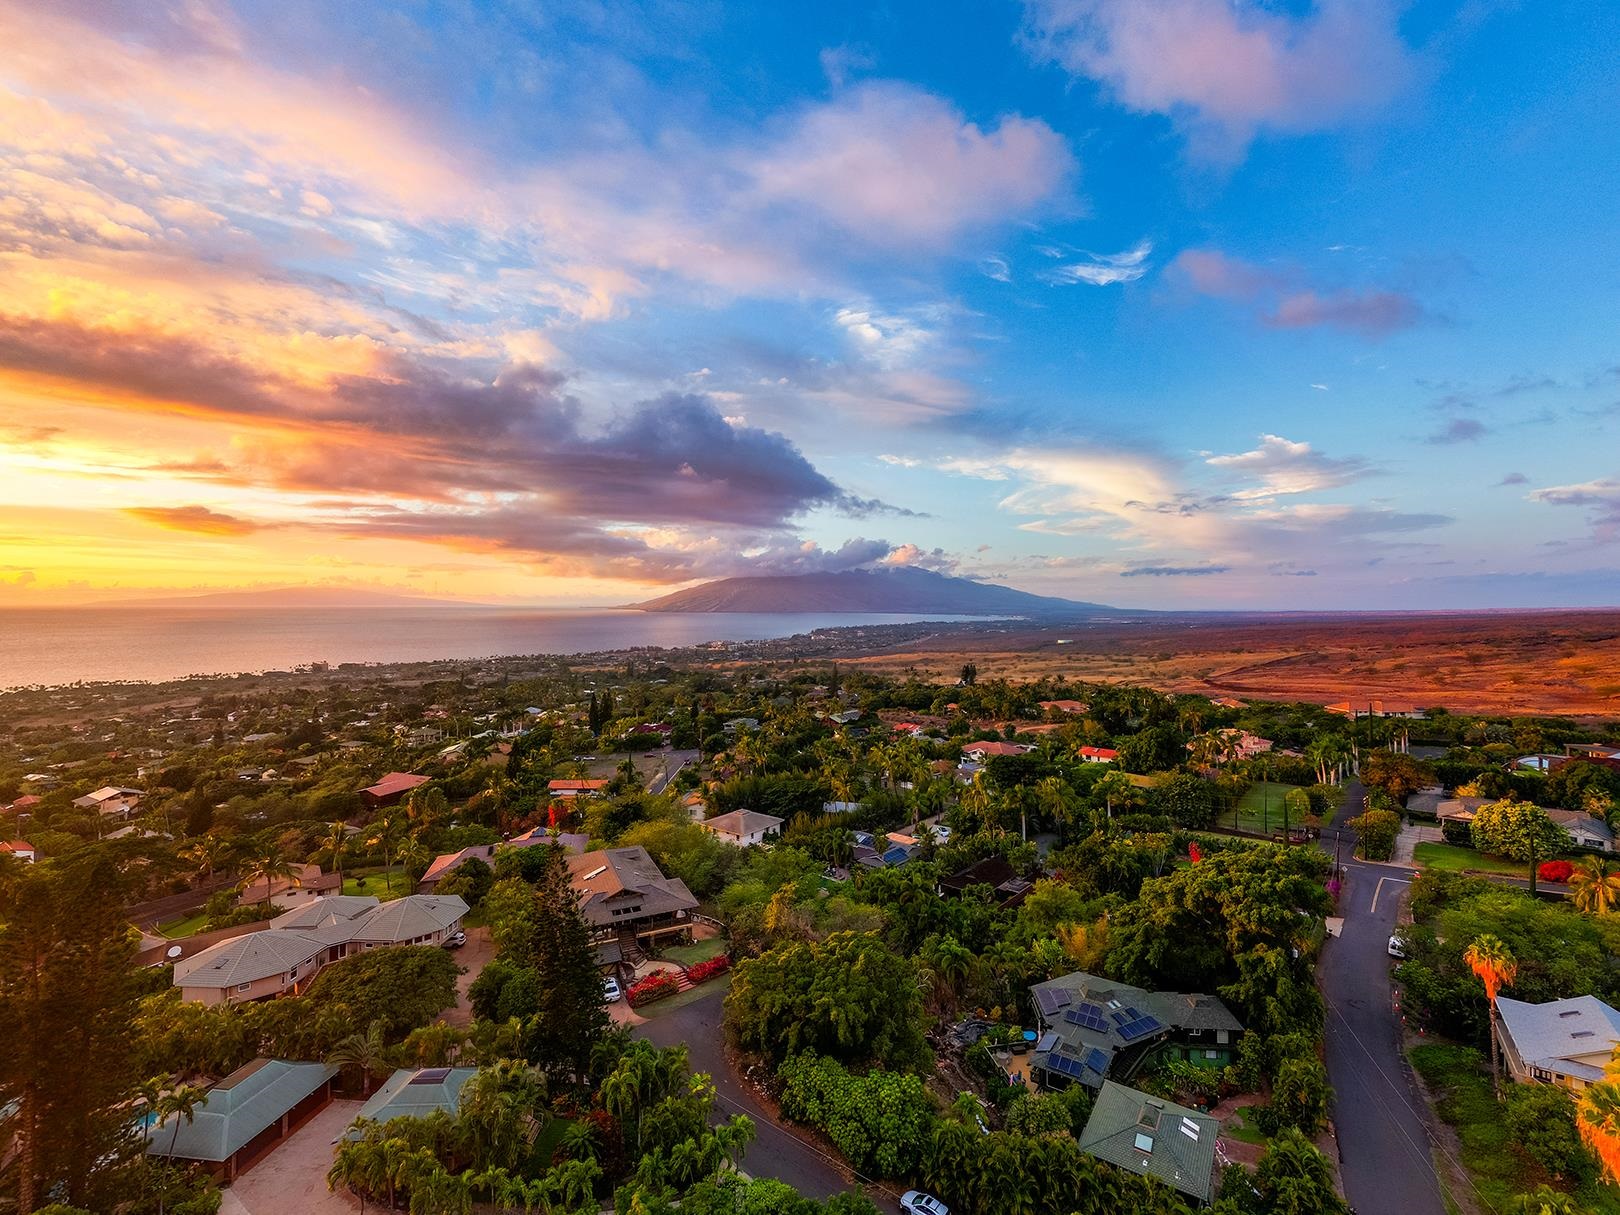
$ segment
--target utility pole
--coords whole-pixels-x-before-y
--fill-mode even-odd
[[[1533,829],[1530,838],[1529,881],[1529,891],[1533,899],[1537,896],[1536,842]]]

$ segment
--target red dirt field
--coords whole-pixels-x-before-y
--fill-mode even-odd
[[[1461,712],[1620,718],[1620,609],[1577,611],[1244,616],[1190,615],[1051,625],[1010,621],[1005,630],[948,630],[885,651],[840,658],[840,662],[893,673],[911,669],[936,679],[954,678],[964,661],[976,662],[981,678],[1026,679],[1050,675],[1085,681],[1135,683],[1167,690],[1243,698],[1332,702],[1349,697],[1386,697]]]

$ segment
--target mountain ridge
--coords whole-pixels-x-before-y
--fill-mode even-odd
[[[628,606],[636,610],[658,612],[743,612],[764,614],[796,612],[929,613],[970,616],[1050,616],[1086,614],[1119,614],[1123,610],[1104,605],[1051,597],[920,569],[902,568],[881,570],[851,570],[829,573],[748,576],[721,579]]]

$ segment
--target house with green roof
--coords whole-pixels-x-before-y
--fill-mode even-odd
[[[195,1108],[191,1121],[175,1116],[143,1127],[148,1155],[200,1162],[217,1176],[230,1181],[251,1166],[331,1100],[331,1080],[338,1069],[324,1064],[258,1058],[236,1070],[209,1089],[203,1102]]]
[[[424,1117],[439,1110],[454,1115],[458,1109],[461,1090],[478,1069],[438,1067],[418,1069],[402,1069],[395,1071],[362,1107],[356,1118],[384,1123],[401,1117]]]
[[[1104,1081],[1078,1143],[1081,1151],[1133,1173],[1158,1179],[1205,1206],[1213,1200],[1215,1185],[1216,1142],[1221,1124],[1214,1118],[1111,1081]]]

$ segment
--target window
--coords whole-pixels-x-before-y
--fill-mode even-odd
[[[250,990],[252,983],[243,983],[237,985],[235,990],[238,992],[244,992]]]
[[[1207,1050],[1203,1051],[1205,1060],[1217,1060],[1219,1057],[1219,1052],[1215,1050]]]

